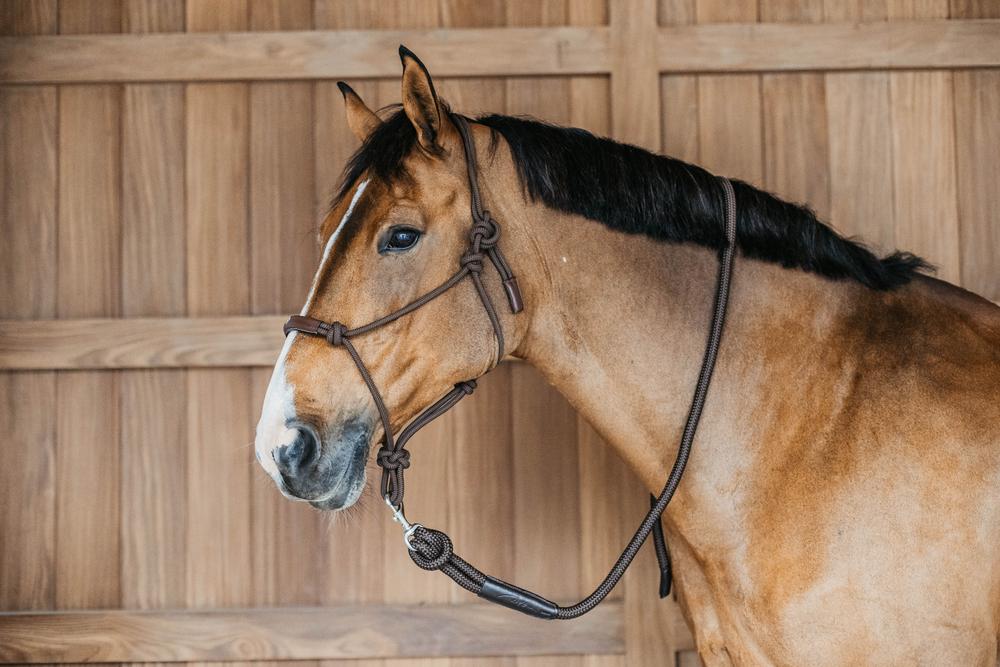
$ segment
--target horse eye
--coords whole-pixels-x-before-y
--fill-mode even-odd
[[[406,250],[414,246],[421,236],[421,232],[415,229],[406,227],[397,227],[390,230],[381,250],[386,251],[399,251]]]

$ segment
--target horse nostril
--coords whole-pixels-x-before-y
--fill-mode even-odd
[[[274,452],[274,459],[283,475],[294,478],[306,472],[318,458],[320,448],[318,438],[314,430],[306,426],[295,427],[296,434],[294,439],[290,444],[277,448]]]

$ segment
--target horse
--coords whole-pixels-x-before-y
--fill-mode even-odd
[[[1000,307],[929,275],[922,259],[900,251],[881,257],[820,221],[811,211],[733,179],[736,209],[735,264],[724,336],[687,472],[663,518],[678,601],[705,665],[995,664],[1000,628]],[[718,178],[702,168],[579,130],[503,115],[462,118],[438,97],[429,71],[412,52],[402,49],[402,104],[376,113],[342,82],[348,126],[363,144],[350,161],[320,233],[322,257],[301,315],[321,321],[371,322],[448,280],[468,246],[470,197],[460,123],[467,123],[485,202],[501,225],[504,253],[517,279],[524,307],[485,312],[473,284],[463,281],[408,314],[353,340],[351,356],[295,329],[287,336],[266,392],[255,443],[257,459],[285,496],[331,512],[352,506],[366,488],[366,465],[372,449],[465,379],[480,377],[507,356],[531,364],[597,429],[651,491],[659,491],[670,470],[688,411],[687,392],[703,355],[724,232],[724,195]],[[502,275],[482,271],[479,285],[498,304],[510,295]]]

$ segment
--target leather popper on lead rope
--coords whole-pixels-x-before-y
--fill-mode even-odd
[[[499,274],[512,314],[520,313],[524,306],[516,280],[499,247],[501,227],[481,205],[475,147],[466,118],[458,115],[451,116],[463,140],[470,192],[472,225],[469,248],[459,261],[459,270],[442,284],[403,307],[365,325],[349,328],[339,322],[325,322],[311,317],[292,315],[283,327],[286,335],[293,331],[326,339],[333,346],[346,349],[373,398],[383,427],[383,440],[375,459],[382,470],[381,495],[403,529],[403,540],[414,563],[424,570],[440,570],[464,588],[485,599],[536,617],[548,619],[569,619],[579,617],[597,606],[617,584],[647,537],[652,533],[661,573],[660,596],[670,593],[670,562],[659,519],[681,480],[705,401],[720,342],[728,298],[736,236],[735,196],[730,181],[720,178],[725,206],[725,245],[720,252],[720,268],[709,337],[696,388],[676,458],[662,493],[652,498],[650,510],[604,580],[590,595],[574,605],[561,606],[532,592],[484,574],[455,553],[452,541],[445,533],[408,521],[403,513],[404,471],[410,466],[410,455],[404,446],[415,433],[454,406],[477,387],[475,378],[461,382],[410,422],[394,439],[389,412],[375,383],[351,339],[398,320],[436,298],[469,276],[491,323],[497,343],[496,359],[491,361],[490,371],[505,355],[505,339],[497,311],[480,277],[487,257]]]

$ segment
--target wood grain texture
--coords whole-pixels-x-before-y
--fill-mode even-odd
[[[691,72],[893,69],[995,66],[1000,52],[1000,25],[994,20],[915,20],[892,22],[792,24],[788,23],[733,24],[717,23],[695,26],[673,26],[660,29],[658,51],[660,71]],[[724,4],[726,8],[753,5],[733,2]],[[720,15],[728,15],[731,9],[723,9]]]
[[[817,212],[821,218],[828,219],[830,209],[829,158],[825,79],[823,74],[764,74],[762,78],[763,145],[764,149],[764,185],[768,190],[789,201],[806,204]]]
[[[250,407],[250,372],[242,369],[213,370],[197,369],[187,373],[187,526],[186,599],[189,607],[244,606],[252,603],[251,510],[252,423],[256,406]],[[186,89],[187,309],[190,315],[246,314],[250,308],[248,193],[249,173],[249,116],[247,84],[229,83],[225,84],[189,84]],[[188,0],[186,22],[189,31],[223,31],[248,29],[249,12],[246,0]]]
[[[745,180],[758,186],[763,183],[763,145],[761,113],[760,78],[757,74],[700,76],[698,83],[699,105],[699,164],[720,175]]]
[[[629,0],[611,3],[611,84],[612,134],[616,139],[654,150],[660,148],[659,71],[657,64],[657,33],[652,29],[657,20],[657,0]]]
[[[13,457],[13,447],[18,447],[16,466],[9,465],[0,470],[0,520],[3,532],[0,549],[0,608],[7,610],[49,609],[55,606],[55,499],[56,485],[55,462],[55,425],[52,418],[52,410],[55,404],[55,379],[53,373],[3,373],[0,377],[0,427],[7,436],[0,449],[5,457]],[[21,447],[21,443],[31,443],[31,447]]]
[[[91,369],[272,366],[276,359],[282,338],[281,328],[286,316],[235,316],[210,318],[157,318],[34,320],[0,320],[0,369]]]
[[[959,233],[954,136],[955,132],[951,72],[907,72],[891,74],[890,91],[892,120],[895,233],[895,245],[921,255],[938,267],[937,276],[956,283],[960,278]]]
[[[960,243],[961,285],[995,301],[1000,300],[1000,273],[996,248],[1000,246],[1000,227],[997,223],[998,204],[995,184],[1000,178],[1000,156],[994,148],[1000,138],[1000,74],[995,71],[956,71],[952,73],[956,137],[956,173],[957,177]],[[975,18],[1000,18],[1000,4],[991,0],[951,0],[949,10],[952,19]]]
[[[56,528],[55,606],[66,609],[114,607],[120,605],[120,460],[119,379],[113,371],[57,374],[56,435]],[[66,86],[59,90],[59,183],[57,311],[59,317],[111,317],[121,315],[121,87],[116,85]],[[117,32],[121,24],[120,2],[92,3],[70,0],[59,3],[59,27],[61,34]]]
[[[0,81],[16,83],[114,81],[178,81],[267,80],[397,77],[399,65],[395,50],[404,42],[434,67],[436,76],[564,74],[601,72],[608,68],[608,32],[602,28],[561,28],[475,29],[442,31],[422,30],[293,31],[219,34],[177,34],[61,37],[56,41],[50,37],[0,38]]]
[[[56,310],[56,277],[50,267],[56,263],[58,95],[54,87],[0,87],[0,235],[4,239],[0,246],[0,315],[7,318],[54,317]],[[56,403],[55,375],[49,372],[0,373],[0,426],[7,435],[0,445],[0,455],[9,462],[16,455],[17,464],[0,467],[0,587],[0,609],[47,609],[54,605],[55,511],[55,430],[52,413]],[[0,34],[49,34],[57,29],[56,2],[0,2]]]
[[[487,28],[447,30],[387,30],[295,31],[213,34],[104,35],[0,38],[0,81],[15,83],[47,83],[329,79],[334,78],[390,78],[399,75],[394,50],[404,42],[434,66],[436,76],[485,76],[606,73],[612,68],[611,34],[606,27],[558,27],[554,28]],[[657,70],[674,72],[709,72],[994,67],[1000,64],[1000,23],[994,19],[970,19],[800,25],[785,23],[737,23],[663,27],[656,36]]]
[[[575,623],[543,623],[495,605],[477,604],[447,605],[346,605],[323,608],[132,612],[120,611],[0,615],[0,662],[80,662],[222,660],[407,657],[460,655],[487,656],[508,652],[517,655],[604,654],[622,652],[621,603],[611,602]]]
[[[125,166],[122,173],[122,311],[126,316],[182,315],[186,305],[185,254],[184,110],[185,104],[183,85],[175,84],[131,84],[124,87],[122,113],[122,159]]]
[[[58,5],[57,0],[8,0],[0,4],[0,35],[30,35],[55,33],[58,29]]]
[[[186,457],[187,418],[186,373],[178,370],[140,370],[121,374],[121,423],[122,573],[122,606],[128,608],[182,607],[186,599]],[[148,316],[181,316],[186,312],[185,247],[185,163],[184,88],[178,84],[137,84],[124,86],[122,117],[122,311],[129,318]],[[184,3],[173,0],[128,0],[124,6],[124,29],[134,33],[184,31]]]
[[[954,73],[954,97],[960,244],[961,284],[973,291],[995,301],[1000,301],[1000,224],[998,220],[1000,201],[996,184],[1000,182],[1000,151],[995,150],[1000,144],[1000,70],[986,71],[959,71]]]
[[[826,75],[827,124],[829,133],[830,221],[842,233],[861,237],[878,249],[887,250],[895,246],[894,213],[891,198],[893,187],[892,131],[889,97],[889,74],[873,72],[869,73],[839,73]]]

